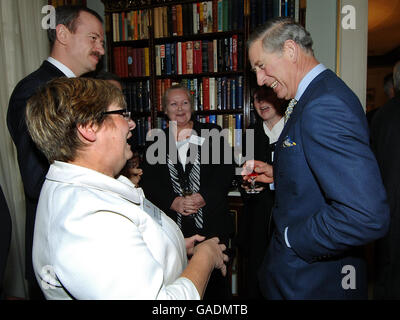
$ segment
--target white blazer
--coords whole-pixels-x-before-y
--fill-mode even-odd
[[[130,180],[122,176],[115,179],[90,169],[58,161],[51,165],[41,192],[36,215],[33,246],[33,265],[37,279],[47,299],[200,299],[199,295],[193,283],[188,278],[179,277],[187,264],[187,259],[184,238],[178,226],[162,212],[158,221],[143,210],[144,195],[142,189],[135,187]]]

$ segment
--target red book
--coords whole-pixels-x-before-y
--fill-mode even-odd
[[[182,74],[187,74],[187,58],[186,54],[187,50],[187,46],[186,42],[182,42]]]
[[[197,40],[192,44],[194,45],[193,52],[193,72],[196,73],[201,73],[202,71],[202,42],[201,40]]]
[[[162,100],[161,87],[162,80],[160,79],[156,79],[156,91],[157,107],[157,111],[161,112],[162,111],[162,107],[161,100]]]
[[[237,71],[238,59],[237,55],[238,55],[237,51],[238,35],[236,34],[232,36],[232,69],[233,71]]]
[[[210,110],[209,90],[209,79],[208,77],[204,77],[202,81],[203,85],[203,110]]]
[[[212,32],[218,32],[218,0],[212,0],[212,13],[213,21]]]
[[[118,70],[118,61],[117,63],[118,57],[118,47],[114,47],[113,50],[113,72],[118,75],[119,75]]]
[[[127,47],[121,47],[123,54],[121,62],[122,64],[122,77],[128,77],[128,60]]]
[[[133,77],[137,77],[137,72],[138,68],[137,63],[137,48],[132,48],[133,55],[132,53],[133,58],[132,69],[132,73]]]
[[[137,48],[137,75],[138,77],[142,76],[142,48]]]
[[[128,65],[128,75],[129,77],[133,77],[133,66],[134,60],[133,53],[133,49],[132,47],[128,47],[128,61],[127,59]]]

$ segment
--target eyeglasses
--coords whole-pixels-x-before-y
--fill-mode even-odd
[[[101,113],[104,115],[113,114],[117,114],[122,115],[125,119],[126,120],[130,120],[131,118],[131,112],[126,109],[119,109],[121,110],[116,110],[108,111]]]

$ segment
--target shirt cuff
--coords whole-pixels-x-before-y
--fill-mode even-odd
[[[287,226],[284,231],[284,236],[285,242],[287,246],[287,247],[291,248],[291,247],[288,240],[287,236],[287,232],[288,228]]]

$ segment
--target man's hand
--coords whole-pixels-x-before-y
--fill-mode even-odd
[[[259,173],[255,180],[259,182],[268,183],[272,183],[273,181],[273,167],[270,165],[264,162],[257,160],[247,160],[243,166],[243,169],[241,173],[243,177],[243,180],[248,181],[249,181],[249,174],[253,172]]]

